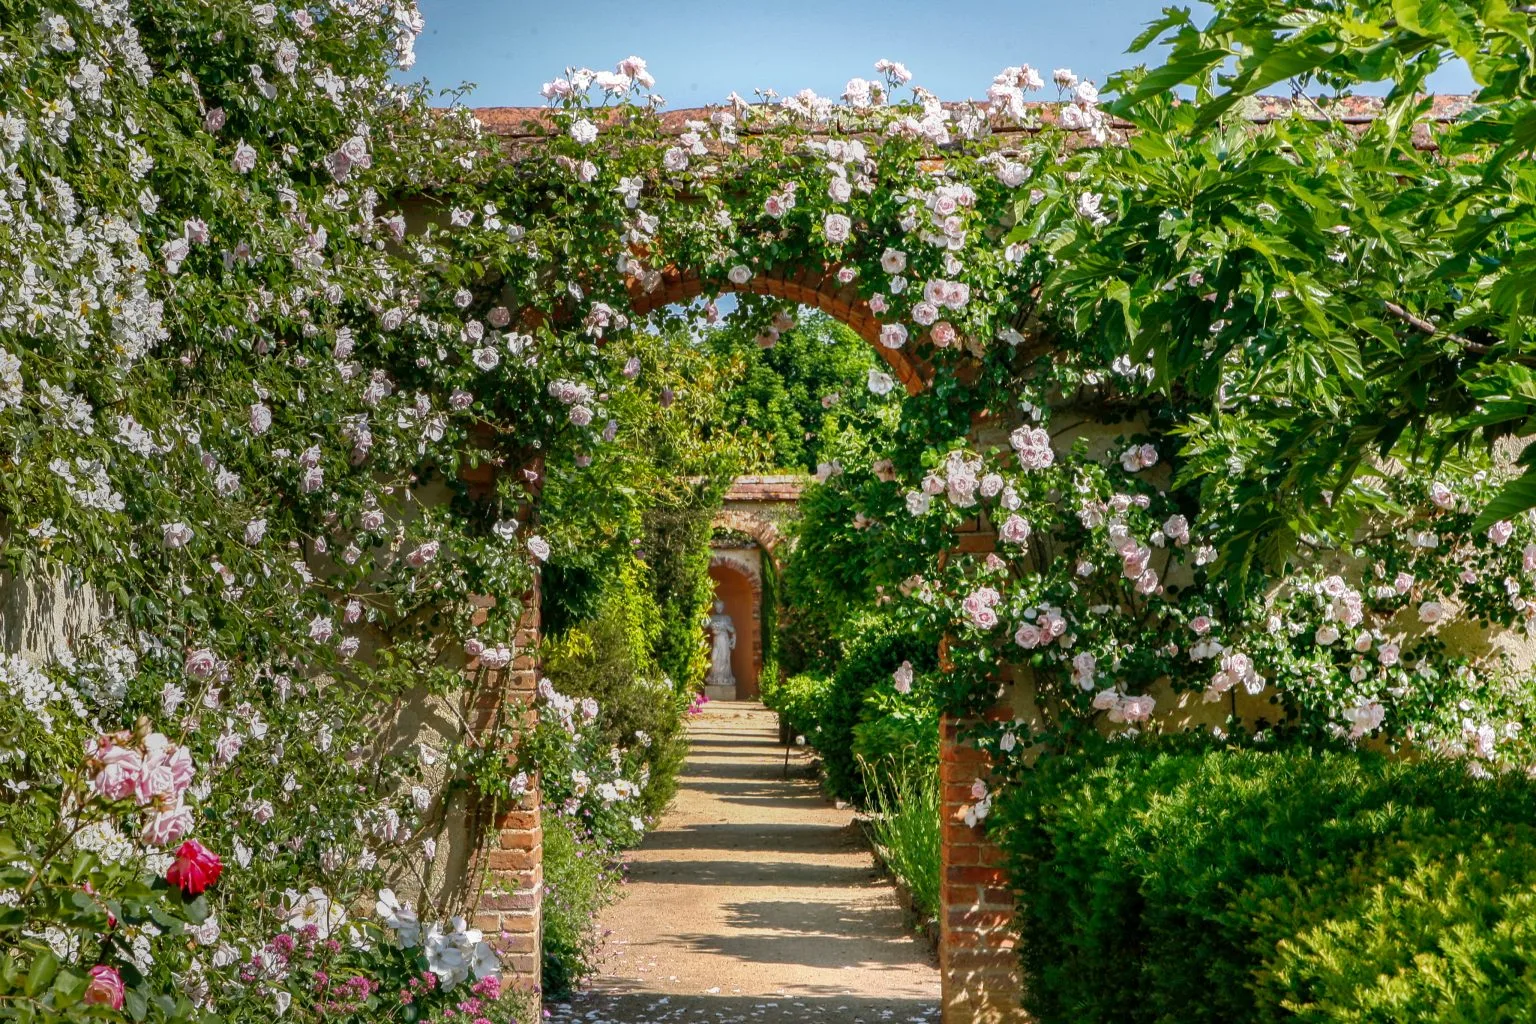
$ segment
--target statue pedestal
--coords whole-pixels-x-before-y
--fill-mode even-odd
[[[727,685],[705,684],[705,695],[712,701],[737,701],[737,685]]]

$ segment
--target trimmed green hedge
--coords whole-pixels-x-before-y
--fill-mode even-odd
[[[1239,1024],[1280,1021],[1480,1024],[1536,1020],[1536,783],[1523,777],[1478,781],[1458,762],[1396,762],[1371,754],[1183,749],[1150,750],[1125,747],[1103,750],[1091,758],[1046,759],[1005,791],[995,816],[1019,898],[1028,1006],[1044,1024]]]
[[[764,676],[761,683],[761,698],[768,708],[778,713],[793,735],[805,736],[807,741],[813,743],[819,724],[820,712],[826,701],[832,685],[831,680],[823,676],[812,674],[797,674],[781,680]]]

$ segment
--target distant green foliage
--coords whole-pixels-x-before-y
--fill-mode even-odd
[[[781,333],[771,349],[759,346],[759,325],[751,318],[733,319],[707,335],[712,351],[741,359],[742,373],[724,399],[724,423],[736,434],[758,438],[767,447],[750,471],[815,471],[819,462],[842,458],[869,447],[867,439],[882,434],[900,412],[897,398],[874,396],[868,388],[869,370],[885,368],[869,345],[843,324],[817,311],[801,308],[797,325]]]
[[[760,630],[762,657],[760,680],[777,678],[781,671],[781,649],[780,622],[783,611],[782,583],[780,571],[773,554],[764,550],[761,561],[762,596],[761,601]]]
[[[1044,759],[1004,794],[995,812],[1019,901],[1029,1008],[1043,1024],[1228,1024],[1235,1022],[1527,1021],[1536,993],[1536,787],[1523,775],[1478,781],[1461,764],[1393,762],[1371,754],[1196,749],[1186,737],[1182,749],[1146,750],[1119,745],[1089,757]]]

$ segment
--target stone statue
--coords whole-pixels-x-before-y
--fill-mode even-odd
[[[731,653],[736,645],[736,632],[732,617],[725,613],[724,601],[716,600],[714,604],[714,614],[707,619],[707,627],[712,639],[711,663],[706,683],[711,686],[735,687],[736,683],[731,665]]]

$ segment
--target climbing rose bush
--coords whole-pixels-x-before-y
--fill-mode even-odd
[[[4,764],[3,984],[44,1019],[104,1006],[144,1017],[446,1019],[471,987],[479,1014],[514,1013],[493,972],[497,937],[464,926],[466,906],[407,906],[394,889],[436,891],[446,810],[461,793],[503,808],[535,797],[540,771],[549,801],[616,841],[633,839],[634,752],[593,749],[580,724],[598,715],[550,690],[528,729],[511,713],[471,730],[475,677],[513,665],[521,600],[553,546],[531,512],[550,452],[583,466],[624,428],[609,410],[614,392],[646,369],[614,358],[671,267],[696,270],[706,295],[737,289],[769,345],[782,301],[749,293],[800,267],[826,267],[868,307],[880,350],[915,355],[933,376],[869,489],[859,528],[933,560],[906,590],[956,638],[946,708],[974,711],[989,701],[1000,666],[1030,662],[1051,695],[1045,743],[1102,717],[1122,731],[1146,728],[1174,691],[1222,700],[1276,697],[1271,722],[1349,741],[1410,739],[1494,765],[1524,757],[1520,680],[1457,656],[1443,640],[1456,613],[1505,625],[1528,615],[1531,531],[1524,518],[1467,531],[1486,479],[1410,465],[1370,486],[1379,508],[1359,536],[1335,534],[1270,593],[1234,585],[1224,512],[1238,497],[1213,483],[1197,496],[1165,474],[1203,453],[1257,459],[1190,408],[1105,452],[1057,450],[1049,417],[1056,397],[1105,383],[1147,401],[1151,361],[1084,334],[1044,287],[1075,244],[1109,236],[1134,204],[1097,147],[1122,140],[1091,83],[1058,69],[1050,118],[1025,98],[1052,87],[1029,66],[1003,69],[980,102],[944,105],[888,60],[841,97],[732,98],[670,133],[643,59],[551,80],[531,144],[489,139],[462,106],[433,111],[422,92],[392,84],[423,24],[411,3],[289,4],[0,0],[0,552],[8,572],[95,606],[90,625],[57,651],[0,654],[0,764]],[[427,694],[463,726],[444,750],[400,732],[400,711]],[[990,559],[936,560],[964,518],[991,517],[1003,549]],[[1004,449],[962,443],[980,414],[1030,422]],[[1192,274],[1174,298],[1204,302]]]

